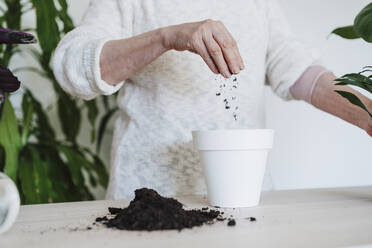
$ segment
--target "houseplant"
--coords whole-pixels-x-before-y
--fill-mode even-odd
[[[107,122],[117,107],[111,107],[108,97],[102,97],[92,101],[84,101],[76,99],[65,93],[57,83],[50,66],[51,57],[62,35],[73,29],[74,25],[67,11],[68,7],[66,0],[50,0],[46,1],[34,0],[0,0],[0,27],[16,30],[24,30],[35,32],[40,46],[26,49],[15,44],[0,44],[0,66],[8,67],[14,55],[18,53],[27,51],[38,61],[39,68],[28,67],[24,69],[38,73],[47,79],[52,85],[57,99],[54,105],[57,110],[61,131],[50,124],[47,110],[41,104],[36,95],[26,88],[22,100],[22,116],[17,118],[12,102],[10,92],[0,91],[0,171],[4,171],[16,184],[20,193],[21,199],[24,204],[86,200],[94,199],[89,186],[99,186],[106,187],[108,180],[108,176],[103,163],[96,153],[81,145],[77,139],[80,129],[83,113],[87,113],[87,118],[92,126],[91,139],[93,143],[98,135],[97,148],[99,148]],[[29,11],[35,11],[36,27],[26,28],[22,22],[22,16]],[[99,104],[103,105],[106,113],[99,121]],[[56,132],[63,132],[63,138],[57,138]]]
[[[372,43],[372,3],[369,3],[366,7],[362,9],[355,19],[353,25],[338,28],[332,31],[332,33],[340,36],[347,39],[357,39],[361,38],[367,42]],[[361,72],[357,73],[352,73],[346,74],[340,78],[336,79],[337,82],[336,85],[352,85],[363,89],[372,94],[372,66],[365,66]],[[336,92],[343,97],[347,99],[353,104],[361,108],[367,112],[372,119],[372,114],[367,108],[360,100],[360,99],[350,92],[338,90]]]

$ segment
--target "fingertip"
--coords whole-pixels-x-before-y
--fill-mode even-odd
[[[222,75],[227,79],[230,78],[232,75],[230,73],[226,72]]]

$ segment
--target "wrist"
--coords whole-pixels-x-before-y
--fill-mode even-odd
[[[158,29],[159,34],[161,38],[161,43],[164,49],[168,51],[169,50],[171,50],[173,46],[172,45],[173,41],[171,40],[174,39],[174,30],[173,32],[174,27],[172,26],[167,26],[169,27],[165,27]]]

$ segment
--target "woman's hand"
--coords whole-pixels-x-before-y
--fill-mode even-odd
[[[132,75],[146,66],[170,49],[181,51],[187,50],[199,54],[214,73],[220,73],[227,78],[232,74],[236,74],[245,68],[237,46],[236,42],[223,24],[218,21],[207,20],[201,22],[189,23],[161,28],[129,38],[118,40],[113,40],[106,42],[102,50],[100,58],[101,78],[110,85],[114,85],[131,77]]]
[[[366,111],[359,107],[352,104],[347,100],[335,92],[335,90],[341,90],[349,92],[353,94],[359,98],[371,113],[372,109],[372,100],[371,100],[359,92],[347,86],[339,86],[335,85],[335,81],[337,78],[333,73],[329,72],[330,73],[325,73],[320,77],[316,83],[312,94],[311,101],[312,105],[322,110],[340,118],[354,125],[359,127],[364,130],[372,137],[372,120],[370,116]]]
[[[178,51],[189,51],[200,55],[211,70],[213,72],[217,74],[220,73],[227,78],[231,76],[231,74],[237,74],[244,69],[244,64],[242,59],[236,42],[222,22],[210,20],[206,20],[201,22],[189,23],[163,28],[164,46],[168,49],[174,49]]]

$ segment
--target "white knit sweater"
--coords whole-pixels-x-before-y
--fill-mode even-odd
[[[53,62],[55,74],[63,89],[75,96],[85,99],[91,99],[101,94],[109,95],[119,91],[118,104],[121,116],[116,123],[112,148],[110,180],[107,197],[111,199],[119,199],[131,197],[135,188],[150,187],[165,195],[195,194],[204,193],[205,188],[197,155],[192,146],[191,131],[196,130],[240,128],[264,128],[264,106],[263,91],[266,80],[279,96],[285,99],[291,99],[289,88],[314,61],[312,54],[292,36],[286,21],[274,0],[103,0],[93,0],[81,25],[64,37],[55,54]],[[101,78],[99,64],[100,53],[104,43],[109,40],[129,37],[164,26],[188,22],[199,21],[206,19],[222,20],[237,41],[246,67],[238,76],[239,87],[234,91],[240,111],[238,121],[234,121],[231,111],[226,110],[223,100],[225,96],[216,96],[222,79],[217,80],[199,56],[186,52],[169,51],[126,81],[114,87],[104,82]]]

